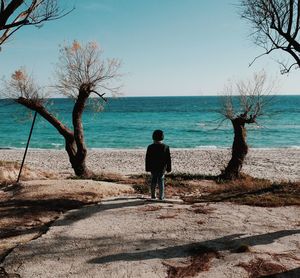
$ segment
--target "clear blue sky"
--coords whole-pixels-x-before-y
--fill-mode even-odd
[[[75,38],[81,42],[96,41],[102,46],[106,57],[115,57],[122,60],[123,90],[124,96],[177,95],[209,95],[221,93],[227,80],[231,78],[240,79],[248,77],[255,71],[260,71],[263,67],[271,76],[280,79],[277,93],[292,94],[300,94],[300,85],[299,81],[300,71],[295,70],[288,76],[281,76],[279,72],[279,66],[270,55],[262,58],[249,69],[248,65],[254,57],[260,54],[263,50],[254,45],[250,37],[250,26],[239,18],[237,5],[238,0],[83,0],[66,0],[70,8],[75,5],[76,9],[69,15],[59,20],[46,23],[42,28],[26,27],[16,33],[10,41],[2,47],[0,54],[0,76],[9,76],[13,70],[22,66],[33,72],[36,77],[42,84],[46,84],[53,74],[58,55],[58,45],[65,41],[72,42]]]

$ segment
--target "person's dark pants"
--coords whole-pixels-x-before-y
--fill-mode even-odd
[[[156,187],[158,184],[159,192],[159,199],[164,199],[164,172],[160,172],[162,171],[158,172],[151,172],[152,177],[151,182],[151,198],[154,199],[156,198]]]

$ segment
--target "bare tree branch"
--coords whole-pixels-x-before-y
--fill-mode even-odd
[[[75,9],[74,8],[67,10],[62,9],[59,5],[57,0],[33,0],[29,1],[21,0],[11,0],[6,4],[7,1],[1,0],[0,19],[0,45],[1,45],[18,30],[23,26],[32,25],[40,27],[43,22],[60,19],[60,18],[65,16]]]
[[[288,64],[282,61],[277,61],[277,62],[280,66],[281,67],[280,72],[282,74],[287,74],[291,71],[293,67],[298,67],[298,63],[294,62],[296,63]]]
[[[90,91],[92,92],[99,96],[103,101],[107,102],[107,98],[104,97],[105,93],[101,94],[100,94],[97,92],[93,90]]]
[[[234,83],[230,82],[225,88],[224,96],[222,98],[222,105],[219,113],[223,115],[223,117],[232,120],[240,118],[246,122],[244,123],[254,123],[258,117],[263,114],[263,108],[265,108],[267,103],[268,103],[275,85],[275,82],[271,82],[267,83],[267,79],[266,75],[264,71],[254,74],[253,78],[245,81],[239,81]],[[234,93],[237,96],[233,96]]]
[[[277,49],[282,51],[296,62],[288,62],[292,65],[288,66],[282,62],[279,63],[282,67],[281,73],[287,73],[294,67],[295,63],[300,67],[300,39],[299,35],[300,23],[300,1],[290,0],[241,0],[241,17],[249,21],[253,29],[253,33],[251,35],[254,39],[255,44],[263,48],[266,52],[254,58],[254,59],[250,64],[250,66],[259,58],[272,52]]]
[[[266,52],[259,55],[255,57],[252,61],[252,62],[249,63],[249,67],[251,67],[256,61],[257,60],[263,56],[270,54],[272,51],[276,50],[276,48],[271,48],[270,50],[266,51]]]
[[[95,93],[102,98],[105,92],[113,93],[117,92],[120,86],[114,86],[113,83],[121,77],[120,73],[118,71],[120,67],[120,61],[117,59],[102,59],[102,51],[95,42],[91,42],[85,45],[81,45],[75,40],[71,46],[61,46],[60,53],[60,57],[56,72],[57,80],[57,85],[54,87],[63,94],[67,96],[77,98],[80,89],[83,84],[85,85],[89,93]],[[99,90],[104,92],[99,94]]]

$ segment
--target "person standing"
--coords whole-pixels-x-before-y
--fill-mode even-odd
[[[165,172],[171,172],[171,158],[169,146],[163,143],[164,138],[164,134],[162,130],[155,130],[152,135],[153,143],[147,147],[146,158],[146,172],[151,172],[151,198],[156,200],[156,187],[158,184],[159,192],[159,199],[162,200],[164,199],[164,178]]]

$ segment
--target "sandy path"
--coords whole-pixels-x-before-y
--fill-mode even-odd
[[[208,272],[200,272],[197,277],[235,277],[244,278],[249,277],[245,269],[236,265],[242,262],[247,263],[256,258],[260,258],[278,265],[288,270],[299,268],[300,264],[300,232],[299,219],[300,207],[261,208],[228,204],[211,204],[206,207],[212,210],[207,214],[196,213],[190,205],[167,203],[151,203],[136,199],[120,199],[116,201],[104,201],[98,205],[87,207],[83,209],[71,211],[56,221],[47,233],[38,239],[18,247],[5,259],[4,266],[6,271],[16,273],[24,277],[127,277],[167,277],[167,265],[184,265],[188,263],[191,249],[201,246],[207,246],[215,249],[219,254],[218,258],[213,258],[209,264],[210,268]],[[243,244],[250,246],[250,252],[244,253],[238,253],[230,252]]]

